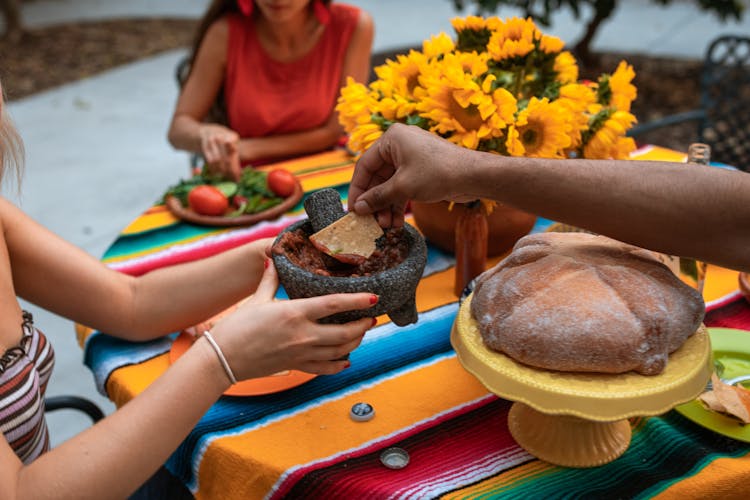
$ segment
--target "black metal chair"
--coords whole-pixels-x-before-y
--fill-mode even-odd
[[[707,50],[703,65],[700,84],[701,94],[699,108],[667,116],[661,119],[634,126],[627,135],[636,138],[654,130],[687,122],[696,122],[697,126],[696,142],[703,142],[711,145],[711,160],[726,163],[745,171],[750,171],[750,37],[734,35],[723,35],[712,41]]]
[[[62,410],[72,410],[79,411],[85,414],[95,423],[104,418],[104,413],[95,403],[83,397],[68,395],[52,396],[45,398],[45,412],[52,412]]]

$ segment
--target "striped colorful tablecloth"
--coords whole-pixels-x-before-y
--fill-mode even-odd
[[[489,393],[458,361],[448,338],[459,305],[453,291],[453,257],[430,247],[427,267],[417,292],[418,324],[397,328],[385,316],[351,355],[352,367],[337,375],[318,377],[298,387],[277,394],[248,397],[223,397],[212,407],[166,464],[200,498],[240,499],[257,498],[539,498],[550,497],[622,498],[645,497],[674,498],[747,498],[750,493],[750,445],[710,432],[673,411],[658,417],[632,418],[633,438],[626,454],[604,466],[585,469],[564,469],[533,458],[513,441],[506,424],[510,402]],[[255,239],[272,235],[304,215],[301,204],[280,219],[245,228],[215,229],[178,222],[161,206],[153,206],[126,228],[102,258],[109,266],[135,276],[163,266],[205,257]],[[80,327],[78,335],[100,390],[120,406],[139,393],[169,366],[168,354],[175,335],[143,344],[129,343]],[[737,292],[737,273],[722,268],[708,269],[706,325],[750,330],[750,306]],[[325,187],[336,187],[345,197],[353,165],[346,153],[334,151],[280,164],[300,177],[306,193]],[[385,469],[378,460],[380,452],[390,446],[399,446],[411,453],[409,466],[400,470]],[[350,406],[364,400],[376,409],[376,418],[363,424],[349,419]],[[682,161],[685,156],[664,149],[647,146],[636,153],[638,158]],[[550,222],[540,219],[533,231],[543,231]]]

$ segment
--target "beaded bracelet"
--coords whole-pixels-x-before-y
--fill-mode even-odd
[[[203,336],[207,339],[210,344],[215,352],[225,372],[229,379],[232,384],[236,384],[238,382],[228,362],[219,346],[213,338],[208,330],[203,332]]]

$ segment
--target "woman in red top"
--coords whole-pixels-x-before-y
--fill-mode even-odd
[[[355,7],[323,0],[214,0],[203,19],[198,31],[190,73],[180,95],[169,131],[169,140],[176,148],[201,153],[214,170],[238,178],[241,164],[248,164],[323,150],[336,144],[342,133],[334,108],[341,87],[349,75],[361,83],[367,79],[374,27],[370,15]],[[211,107],[223,90],[229,126],[204,122]]]

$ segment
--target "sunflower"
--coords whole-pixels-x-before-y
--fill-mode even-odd
[[[556,54],[561,52],[564,46],[564,42],[560,38],[543,34],[538,31],[539,39],[539,48],[543,53],[548,54]]]
[[[425,56],[429,58],[438,57],[450,53],[455,49],[455,45],[453,41],[446,33],[443,32],[435,36],[432,36],[429,40],[425,40],[423,43],[422,51]]]
[[[478,32],[484,30],[491,30],[488,24],[488,20],[479,16],[468,16],[464,18],[455,18],[451,20],[451,24],[455,31],[459,34],[464,31],[467,30]]]
[[[351,133],[349,137],[348,144],[349,148],[354,151],[361,152],[366,150],[378,139],[382,136],[384,132],[378,123],[362,123],[355,128]]]
[[[457,35],[456,49],[460,52],[484,52],[491,35],[502,22],[498,18],[492,17],[487,19],[476,16],[469,16],[465,18],[455,18],[450,21]]]
[[[571,127],[570,131],[571,143],[569,147],[572,149],[578,148],[582,140],[582,132],[588,128],[589,119],[587,111],[592,105],[596,103],[596,92],[590,87],[584,84],[570,83],[561,87],[559,91],[559,96],[555,103],[564,108],[569,112]]]
[[[579,81],[579,68],[573,55],[565,49],[561,39],[543,34],[531,19],[468,16],[450,21],[458,37],[453,39],[443,32],[424,40],[421,51],[413,50],[375,68],[377,79],[368,86],[348,80],[336,107],[342,124],[351,137],[350,146],[354,149],[367,149],[393,122],[415,125],[439,135],[463,147],[507,155],[559,158],[571,157],[624,158],[635,148],[635,142],[624,135],[636,120],[629,111],[636,94],[633,68],[623,61],[611,75],[605,74],[595,81]]]
[[[635,123],[636,119],[631,113],[624,111],[610,111],[604,110],[592,119],[592,124],[584,140],[583,154],[585,158],[600,159],[614,158],[619,159],[627,158],[627,155],[635,149],[635,142],[624,137],[626,130]]]
[[[637,88],[631,83],[635,76],[635,72],[632,66],[622,60],[615,71],[609,79],[609,85],[611,93],[610,105],[619,110],[626,111],[630,111],[632,101],[637,97]]]
[[[556,80],[563,84],[566,84],[576,82],[578,79],[578,67],[574,56],[569,51],[565,51],[559,53],[555,59],[554,64],[554,70],[557,75]]]
[[[522,155],[530,157],[563,158],[563,152],[571,143],[568,120],[569,112],[562,106],[552,103],[546,98],[539,99],[532,97],[525,109],[518,113],[515,124],[511,125],[506,138],[506,147],[511,155],[520,156],[519,151]]]
[[[463,71],[463,67],[452,63],[447,56],[441,65],[435,65],[432,73],[424,75],[420,79],[421,86],[414,91],[419,98],[417,109],[422,117],[431,122],[430,131],[439,133],[455,143],[471,149],[476,149],[481,139],[499,136],[506,125],[506,120],[511,120],[516,107],[515,98],[505,89],[491,90],[494,76],[487,76],[481,86],[477,83],[475,76]]]
[[[355,81],[352,77],[348,77],[346,85],[342,89],[335,108],[339,115],[339,121],[347,133],[352,133],[360,124],[367,123],[370,119],[372,111],[377,103],[375,95],[364,85]]]
[[[412,50],[406,55],[398,55],[396,61],[391,60],[387,60],[386,64],[376,67],[375,70],[378,79],[371,84],[372,90],[379,92],[386,97],[392,97],[396,95],[409,99],[413,99],[413,90],[418,84],[418,79],[423,67],[428,65],[428,58],[421,52]]]
[[[401,96],[396,95],[393,97],[386,97],[377,102],[377,104],[371,108],[382,116],[385,120],[392,121],[396,121],[404,119],[416,112],[416,101],[405,98]]]
[[[529,19],[512,18],[500,24],[497,29],[491,36],[487,45],[487,50],[491,58],[497,61],[502,61],[506,59],[527,56],[535,47],[535,42],[538,32],[533,22]]]

